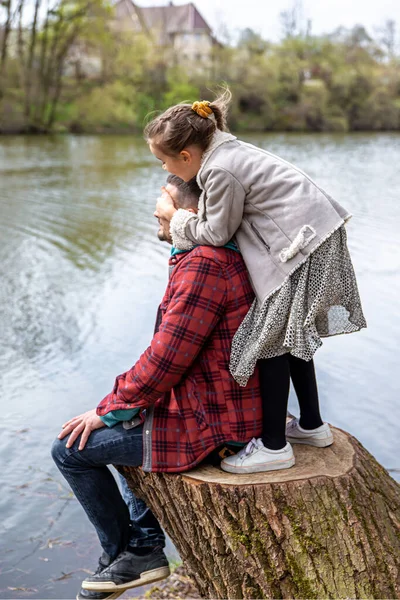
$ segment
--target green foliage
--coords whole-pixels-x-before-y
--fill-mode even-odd
[[[175,69],[171,69],[168,74],[167,79],[168,90],[163,95],[161,108],[165,109],[172,105],[186,101],[187,102],[195,102],[199,97],[199,88],[189,81],[188,77],[183,74],[181,70]]]
[[[372,91],[363,105],[358,115],[358,118],[355,124],[358,129],[387,130],[396,130],[400,129],[400,98],[394,99],[390,94],[386,88],[381,87]]]
[[[23,96],[21,90],[17,89],[9,89],[7,94],[0,98],[0,133],[12,133],[22,131],[26,128],[27,124],[23,109]]]
[[[96,87],[76,101],[75,108],[76,113],[75,122],[78,128],[84,129],[115,130],[128,128],[132,128],[139,125],[138,120],[138,113],[135,102],[135,90],[131,85],[117,81],[102,87]]]
[[[227,82],[234,94],[228,123],[233,130],[244,131],[309,131],[400,130],[400,59],[395,55],[391,28],[386,27],[381,43],[373,39],[361,25],[349,30],[341,28],[329,35],[317,37],[295,31],[276,44],[266,41],[250,29],[245,29],[236,45],[215,46],[203,70],[184,66],[170,48],[156,46],[153,37],[130,30],[118,31],[114,28],[111,8],[101,0],[91,4],[91,13],[76,14],[84,0],[65,3],[61,0],[59,13],[51,14],[47,29],[38,30],[38,48],[32,68],[42,68],[43,72],[31,73],[29,108],[27,112],[25,77],[16,54],[9,58],[3,84],[0,107],[0,128],[28,129],[32,123],[39,129],[43,127],[81,131],[141,131],[147,116],[177,103],[212,97],[209,89],[217,89],[221,82]],[[47,36],[45,47],[49,53],[57,36],[61,37],[56,48],[61,49],[72,23],[79,33],[63,62],[54,62],[54,67],[63,68],[59,98],[56,93],[57,78],[45,68],[53,63],[40,61],[40,51]],[[64,30],[60,30],[59,19],[62,12]]]

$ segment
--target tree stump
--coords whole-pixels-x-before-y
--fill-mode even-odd
[[[218,468],[206,465],[182,474],[149,474],[134,468],[121,468],[133,490],[149,505],[171,538],[203,597],[236,599],[283,598],[400,598],[400,487],[354,437],[339,429],[333,428],[335,444],[325,449],[294,444],[296,466],[283,471],[238,476],[226,473]]]

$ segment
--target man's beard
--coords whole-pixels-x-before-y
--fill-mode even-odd
[[[161,229],[160,229],[157,234],[158,239],[161,241],[166,242],[171,244],[172,242],[172,240],[166,236],[165,232]]]

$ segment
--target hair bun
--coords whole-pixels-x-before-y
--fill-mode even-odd
[[[213,111],[210,106],[210,102],[206,101],[197,101],[193,103],[192,108],[193,111],[203,118],[208,118],[212,115],[214,114]]]

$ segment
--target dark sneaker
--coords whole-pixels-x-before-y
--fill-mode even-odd
[[[117,598],[125,592],[123,590],[114,592],[98,592],[86,590],[82,588],[76,597],[76,600],[112,600]]]
[[[123,591],[110,592],[98,592],[86,590],[82,588],[76,596],[76,600],[112,600],[117,598],[122,595]],[[110,559],[108,555],[104,552],[99,560],[98,567],[94,574],[95,576],[102,572],[106,568],[110,565]]]
[[[168,561],[161,547],[157,547],[145,556],[139,556],[131,552],[127,551],[122,552],[110,565],[100,572],[89,577],[82,582],[82,589],[98,592],[115,592],[120,591],[121,593],[127,589],[140,586],[161,580],[169,576],[170,572]]]

